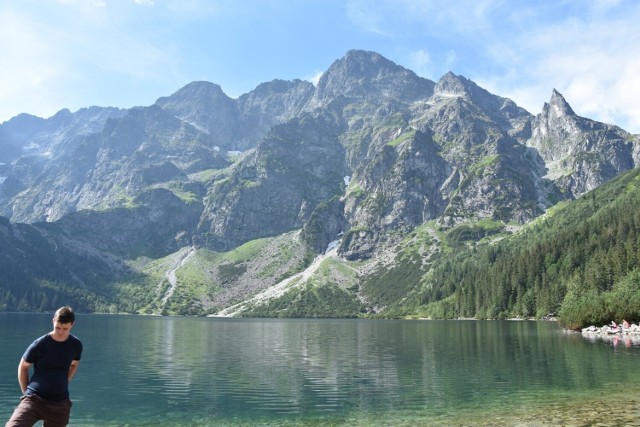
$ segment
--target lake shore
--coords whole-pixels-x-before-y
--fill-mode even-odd
[[[606,397],[595,399],[584,396],[576,397],[572,395],[555,396],[556,402],[544,402],[537,406],[518,407],[512,404],[506,404],[499,408],[484,408],[479,410],[461,409],[459,413],[442,412],[438,415],[431,415],[427,418],[416,413],[412,414],[388,412],[384,414],[361,416],[354,414],[350,417],[337,419],[331,418],[281,421],[277,422],[256,420],[249,421],[199,420],[199,425],[204,426],[237,427],[261,426],[278,427],[363,427],[373,425],[392,427],[580,427],[588,426],[593,427],[640,427],[640,388],[606,393]]]
[[[556,403],[545,403],[538,406],[523,408],[513,408],[509,413],[481,414],[464,414],[460,417],[444,417],[434,423],[430,422],[423,425],[460,427],[465,426],[490,427],[554,427],[563,426],[568,427],[591,426],[640,426],[640,388],[615,391],[609,390],[597,399],[568,395],[563,398],[558,398]],[[401,424],[399,426],[407,426],[411,424]]]

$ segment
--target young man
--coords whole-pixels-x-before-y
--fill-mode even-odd
[[[35,340],[27,349],[22,357],[18,369],[18,379],[23,395],[11,418],[7,423],[6,427],[32,426],[40,420],[44,420],[44,427],[66,426],[69,420],[72,403],[69,399],[68,383],[77,371],[83,347],[81,341],[70,333],[75,321],[75,315],[71,307],[62,307],[56,311],[53,320],[53,331]],[[33,375],[29,378],[29,368],[34,365]]]

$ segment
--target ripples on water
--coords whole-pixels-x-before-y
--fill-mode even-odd
[[[560,415],[572,414],[573,419],[601,417],[590,405],[605,394],[640,389],[638,346],[616,347],[600,342],[590,343],[578,334],[565,334],[552,322],[297,320],[202,319],[95,315],[80,316],[73,332],[85,342],[83,359],[71,389],[74,404],[72,426],[195,426],[386,425],[390,426],[443,425],[562,425]],[[0,330],[11,357],[2,357],[0,414],[7,417],[13,408],[16,389],[15,369],[25,346],[50,328],[49,316],[21,315],[19,323],[0,313]],[[625,409],[634,410],[633,398]],[[588,410],[576,410],[583,403]],[[530,418],[530,424],[516,424]]]

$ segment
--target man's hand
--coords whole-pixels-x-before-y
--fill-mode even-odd
[[[29,382],[29,369],[32,364],[27,362],[22,358],[18,367],[18,379],[21,390],[24,395],[28,387]]]
[[[70,368],[68,374],[68,381],[70,381],[73,377],[75,374],[77,370],[79,365],[79,361],[77,360],[73,360],[71,363]]]

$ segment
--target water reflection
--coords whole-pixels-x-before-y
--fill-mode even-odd
[[[397,419],[450,421],[455,414],[477,418],[480,413],[512,413],[520,408],[570,404],[580,396],[600,395],[610,383],[638,388],[639,379],[628,374],[638,360],[624,355],[639,356],[639,347],[619,345],[615,353],[607,346],[595,346],[578,334],[567,334],[550,322],[290,320],[209,319],[119,316],[81,316],[74,331],[86,344],[80,371],[71,385],[76,425],[254,425],[316,424],[357,425],[376,421],[394,426]],[[13,356],[11,370],[16,369]],[[12,351],[19,355],[25,349]]]
[[[584,339],[592,343],[600,342],[612,345],[613,347],[617,347],[620,345],[630,349],[633,346],[640,346],[640,334],[636,333],[631,334],[623,333],[610,334],[598,332],[584,331],[583,330],[582,335]]]

